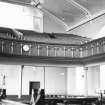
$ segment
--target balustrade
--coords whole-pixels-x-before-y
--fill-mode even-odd
[[[80,57],[80,48],[78,47],[74,47],[73,50],[73,57],[78,58]]]
[[[99,54],[101,54],[105,53],[105,39],[101,39],[94,41],[92,41],[88,43],[86,43],[82,45],[66,45],[58,44],[54,45],[56,44],[46,43],[42,43],[30,41],[21,40],[11,39],[0,38],[0,53],[10,54],[14,55],[29,56],[40,56],[57,57],[65,57],[76,58],[80,58],[92,56]]]
[[[100,40],[99,45],[99,52],[100,54],[104,52],[103,45],[103,41],[101,42]]]
[[[57,46],[56,49],[56,56],[59,56],[64,57],[64,46]]]
[[[47,45],[39,45],[39,56],[47,56]]]
[[[105,41],[103,41],[103,52],[105,52]]]
[[[87,46],[83,46],[81,47],[82,49],[82,56],[80,57],[86,57],[87,55]]]
[[[4,41],[0,40],[0,52],[3,52],[3,42]]]
[[[93,43],[93,55],[96,55],[97,53],[97,44],[95,43]]]
[[[68,57],[72,57],[73,53],[72,52],[72,47],[67,46],[65,50],[65,56]]]
[[[56,56],[56,51],[54,46],[50,45],[48,47],[48,56]]]

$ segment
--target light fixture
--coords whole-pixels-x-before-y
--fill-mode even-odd
[[[23,50],[25,51],[29,51],[29,45],[23,45]]]

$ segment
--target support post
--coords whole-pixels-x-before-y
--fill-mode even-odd
[[[45,66],[43,66],[44,72],[44,91],[45,89]]]
[[[19,71],[19,89],[18,98],[21,98],[22,94],[22,81],[23,71],[24,65],[21,65],[21,67]]]

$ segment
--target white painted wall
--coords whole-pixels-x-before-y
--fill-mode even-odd
[[[75,95],[76,93],[76,83],[75,85],[76,81],[76,74],[75,67],[70,67],[72,68],[67,68],[67,94],[70,95]]]
[[[67,90],[66,85],[67,87],[66,80],[66,68],[60,67],[45,67],[45,78],[44,77],[44,68],[42,67],[37,67],[25,66],[23,70],[23,89],[22,87],[23,92],[21,93],[26,94],[30,93],[29,92],[29,81],[40,81],[41,83],[41,88],[44,88],[45,86],[45,90],[46,94],[66,94],[66,88]],[[43,80],[45,79],[45,81]]]
[[[2,27],[6,27],[13,28],[22,29],[33,30],[43,32],[43,16],[42,12],[41,12],[37,9],[31,7],[19,5],[9,3],[1,2],[0,3],[0,26]]]
[[[92,66],[88,68],[87,72],[87,76],[88,90],[88,95],[97,95],[96,92],[96,90],[100,88],[100,66],[96,65],[98,66]]]
[[[45,76],[46,76],[44,79],[44,68],[42,67],[36,67],[28,66],[24,66],[23,70],[22,81],[22,95],[28,95],[29,93],[29,82],[32,81],[39,81],[41,84],[41,88],[44,88],[45,87],[46,94],[66,94],[67,87],[65,86],[67,86],[66,81],[67,74],[66,73],[66,68],[58,67],[45,67]],[[20,82],[19,75],[20,75],[21,67],[20,65],[0,65],[0,86],[2,85],[1,83],[2,79],[2,75],[5,75],[6,77],[6,83],[5,87],[7,91],[7,95],[19,95],[20,91],[19,93],[20,87],[19,87]],[[44,80],[45,78],[45,82]]]
[[[46,71],[45,74],[45,82],[46,80],[45,85],[46,94],[66,94],[67,87],[65,86],[67,86],[66,82],[67,84],[66,77],[66,68],[62,67],[46,67],[45,70]]]
[[[41,85],[41,88],[44,88],[45,86],[45,90],[46,94],[62,94],[79,95],[86,95],[86,89],[88,89],[88,95],[96,95],[96,90],[100,88],[105,88],[104,82],[105,78],[104,77],[105,71],[104,69],[105,65],[101,65],[103,66],[92,66],[88,67],[87,74],[87,81],[86,78],[86,71],[82,68],[84,67],[78,67],[80,66],[70,68],[58,67],[45,67],[45,76],[44,73],[44,68],[42,67],[38,67],[26,66],[23,68],[22,87],[22,94],[24,95],[28,95],[29,93],[29,82],[32,81],[40,81]],[[19,65],[0,65],[0,88],[2,84],[1,85],[2,80],[2,76],[5,75],[5,87],[7,91],[7,95],[18,95],[19,93],[19,71],[21,70],[21,66]],[[45,82],[45,84],[43,83]],[[45,78],[45,81],[44,80]]]
[[[36,67],[28,66],[24,66],[23,72],[23,76],[22,87],[22,94],[25,95],[29,94],[29,82],[32,81],[39,81],[40,83],[40,87],[43,88],[44,88],[44,71],[43,67]]]
[[[2,75],[5,75],[6,79],[5,80],[5,86],[7,93],[7,95],[17,95],[19,94],[20,86],[19,88],[20,84],[19,78],[20,76],[18,75],[20,75],[19,71],[21,70],[21,66],[19,65],[0,65],[0,86],[2,89],[2,82],[1,84],[2,80]],[[28,95],[29,93],[29,81],[39,81],[41,84],[41,88],[44,88],[44,72],[43,67],[39,67],[25,66],[23,69],[22,85],[22,94],[24,95]]]
[[[79,95],[85,95],[85,91],[86,87],[85,86],[85,71],[83,67],[78,67],[80,66],[76,67],[76,94]]]
[[[0,65],[0,84],[3,84],[1,83],[2,75],[5,75],[5,86],[4,86],[6,89],[6,91],[8,95],[13,94],[13,95],[18,94],[18,88],[19,90],[18,85],[19,81],[18,74],[18,70],[21,69],[20,66],[16,65]],[[1,85],[0,87],[2,87]]]
[[[85,80],[85,72],[83,67],[81,67],[77,66],[77,67],[68,68],[67,71],[67,93],[70,95],[85,95],[86,91]]]
[[[100,88],[101,90],[105,90],[105,64],[101,65],[100,66]]]

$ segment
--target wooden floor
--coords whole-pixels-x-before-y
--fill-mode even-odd
[[[1,104],[4,105],[29,105],[30,101],[30,96],[23,96],[20,98],[19,98],[16,96],[7,96],[5,100],[2,100],[6,103],[11,103],[9,104]],[[74,104],[70,103],[72,104],[68,103],[68,104],[66,102],[66,105],[81,105],[82,104]],[[56,103],[56,105],[65,105],[64,103],[58,103],[60,102]],[[85,105],[98,105],[96,104],[91,104],[93,103],[89,104],[91,103]],[[51,103],[52,104],[47,103],[46,105],[55,105]],[[104,101],[102,105],[105,105]],[[101,105],[100,103],[99,105]],[[22,104],[19,104],[20,103]]]
[[[6,100],[9,100],[19,102],[26,104],[29,104],[30,102],[30,96],[23,96],[20,98],[19,98],[16,96],[8,96],[7,95]]]
[[[20,102],[19,102],[11,100],[3,99],[2,98],[1,103],[3,105],[28,105]]]

